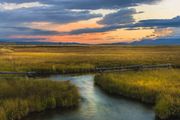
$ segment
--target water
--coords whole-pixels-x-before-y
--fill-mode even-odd
[[[94,84],[94,75],[82,75],[78,76],[64,75],[55,75],[48,77],[52,80],[69,80],[77,86],[79,87],[80,92],[82,99],[81,103],[79,108],[74,110],[68,111],[55,110],[49,111],[44,112],[36,114],[32,114],[25,119],[26,120],[155,120],[155,115],[151,107],[129,100],[122,98],[117,98],[107,95],[96,86]]]

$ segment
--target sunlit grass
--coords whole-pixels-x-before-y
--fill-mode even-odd
[[[1,56],[0,57],[0,71],[28,71],[47,72],[58,72],[62,73],[67,72],[78,72],[83,71],[85,72],[91,69],[98,67],[115,67],[123,65],[146,64],[156,64],[171,63],[176,65],[180,65],[179,57],[180,51],[180,47],[142,47],[132,47],[110,46],[82,46],[60,47],[35,47],[29,46],[23,47],[11,46],[0,52]],[[6,52],[10,50],[12,52]]]
[[[153,47],[139,46],[135,47],[127,46],[65,46],[67,47],[54,46],[0,46],[0,71],[27,72],[37,72],[44,73],[48,72],[52,73],[70,73],[79,72],[83,73],[88,72],[98,67],[115,67],[128,65],[147,64],[163,64],[170,63],[180,67],[180,46],[165,46],[161,47],[159,46]],[[125,96],[134,98],[146,102],[155,104],[155,108],[157,115],[161,118],[167,118],[170,116],[176,116],[179,111],[179,85],[179,70],[164,70],[166,71],[138,72],[131,72],[120,74],[104,74],[101,76],[96,76],[96,82],[104,89],[112,93],[120,94]],[[76,88],[69,83],[65,82],[58,82],[42,80],[35,80],[31,81],[25,80],[14,80],[10,79],[0,81],[0,100],[1,98],[0,106],[0,120],[11,120],[15,118],[20,118],[30,112],[36,111],[40,111],[47,108],[58,106],[55,103],[55,99],[48,96],[42,101],[41,94],[43,97],[47,89],[53,93],[63,94],[63,101],[60,102],[61,106],[63,104],[71,105],[69,97],[74,97],[76,104],[77,93]],[[65,88],[61,88],[65,85],[66,91],[62,92]],[[26,96],[28,91],[30,96],[31,97]],[[10,113],[17,111],[13,115]],[[59,85],[56,89],[55,85]]]
[[[142,101],[142,102],[155,104],[155,111],[157,116],[162,119],[165,119],[173,117],[178,117],[179,119],[180,107],[180,75],[179,77],[180,70],[174,69],[170,69],[168,70],[158,70],[150,71],[132,72],[114,73],[100,74],[95,77],[95,81],[97,85],[98,85],[104,90],[111,94],[121,95],[124,96]]]

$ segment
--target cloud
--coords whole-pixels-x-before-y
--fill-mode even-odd
[[[5,36],[18,35],[36,35],[34,36],[43,35],[47,36],[54,35],[78,35],[88,33],[98,33],[116,30],[119,29],[127,29],[131,30],[138,29],[142,27],[145,29],[150,27],[155,28],[178,27],[180,27],[180,16],[172,19],[153,19],[143,20],[136,23],[133,17],[134,14],[138,14],[135,9],[132,9],[132,7],[137,6],[144,4],[154,4],[163,0],[1,0],[0,5],[0,37],[4,39]],[[100,18],[103,17],[101,21],[96,22],[100,24],[104,27],[98,28],[85,28],[81,29],[73,30],[69,32],[60,32],[47,30],[28,28],[27,23],[31,24],[33,22],[48,22],[58,24],[63,24],[96,18]],[[101,12],[101,15],[91,11],[101,10],[112,10],[117,12],[104,14],[104,18]],[[33,40],[37,40],[39,39],[31,39]]]
[[[107,26],[99,28],[83,28],[85,29],[71,30],[73,31],[66,33],[69,34],[76,35],[80,34],[89,33],[95,33],[104,32],[111,31],[122,28],[125,26],[123,25],[110,25],[112,26]]]
[[[54,1],[50,3],[54,3],[53,2],[56,4],[63,4],[61,5],[68,9],[86,9],[90,10],[105,9],[118,9],[124,7],[136,6],[140,4],[150,4],[161,1],[162,0],[62,0],[56,1],[58,0],[52,0]],[[48,3],[49,1],[50,0],[46,1]]]
[[[137,28],[140,27],[156,28],[160,28],[175,27],[180,27],[180,16],[176,16],[178,17],[175,17],[171,19],[156,19],[142,20],[136,23],[132,24],[122,25],[118,25],[120,24],[106,26],[99,28],[87,28],[76,30],[72,30],[74,31],[69,32],[69,34],[80,34],[89,33],[104,32],[112,31],[118,29],[128,29],[132,30]]]
[[[20,24],[23,22],[49,22],[64,23],[68,23],[77,21],[82,20],[86,20],[94,18],[102,17],[102,15],[100,14],[92,14],[91,10],[108,9],[117,9],[131,6],[135,6],[141,4],[148,4],[160,1],[162,0],[150,0],[152,1],[146,0],[95,0],[37,0],[22,0],[24,1],[18,0],[1,0],[0,5],[0,15],[1,17],[0,21],[0,25],[5,24],[10,26],[16,24]],[[73,11],[74,9],[80,11]]]
[[[175,17],[171,19],[152,19],[139,21],[136,25],[135,23],[135,26],[140,27],[180,27],[180,16],[176,16],[178,17]]]
[[[44,35],[48,36],[51,35],[60,35],[65,33],[61,33],[56,31],[51,31],[45,30],[35,29],[24,27],[0,27],[0,36],[3,37],[11,35],[30,35],[37,36],[41,35],[39,36]]]
[[[120,24],[129,24],[135,21],[133,17],[134,16],[132,15],[137,13],[135,9],[131,8],[133,9],[126,9],[120,10],[114,13],[106,15],[102,20],[98,21],[99,24],[109,25]]]
[[[69,32],[62,32],[52,31],[36,29],[24,27],[10,27],[5,29],[13,29],[13,32],[8,34],[15,34],[32,35],[68,35],[66,34],[72,35],[76,35],[90,33],[96,33],[112,31],[119,29],[123,29],[127,28],[129,30],[135,30],[141,27],[156,28],[176,27],[180,27],[180,18],[178,15],[177,17],[170,19],[156,19],[144,20],[140,21],[137,23],[124,25],[118,24],[105,26],[100,28],[85,28],[81,29],[73,30]],[[5,30],[4,27],[3,30]]]
[[[102,17],[101,16],[100,14],[90,14],[90,12],[88,11],[73,11],[65,10],[54,7],[53,8],[50,7],[46,8],[38,8],[24,9],[20,9],[12,11],[0,11],[0,17],[1,15],[0,24],[9,24],[7,25],[15,24],[19,24],[27,22],[40,22],[44,21],[49,22],[63,23],[67,23],[82,20],[86,20],[98,17]]]
[[[69,9],[84,9],[88,10],[103,9],[120,9],[118,8],[125,7],[136,6],[140,4],[152,4],[156,2],[163,1],[161,0],[38,0],[38,1],[43,3],[45,4],[56,5],[62,8]],[[22,3],[22,1],[20,0],[2,0],[0,1],[5,2],[11,3],[13,2],[18,3]],[[32,0],[27,0],[23,0],[23,2],[32,2]],[[33,0],[34,1],[36,0]]]
[[[88,33],[95,33],[106,32],[115,30],[120,29],[124,29],[126,28],[130,30],[135,30],[139,28],[140,27],[156,28],[160,28],[175,27],[180,27],[180,16],[178,16],[171,19],[155,19],[143,20],[133,24],[120,25],[118,24],[105,26],[100,28],[86,28],[75,30],[73,30],[69,32],[63,32],[51,31],[35,29],[31,28],[21,27],[11,27],[11,29],[15,29],[16,32],[24,31],[25,32],[21,34],[25,34],[40,35],[63,35],[65,34],[76,35]],[[1,32],[1,28],[0,30]]]
[[[39,3],[41,2],[29,2],[27,3],[18,3],[20,4],[14,3],[0,3],[0,8],[1,12],[3,10],[13,10],[26,8],[41,7],[49,7],[50,5]]]
[[[25,33],[23,34],[30,35],[54,35],[61,34],[59,32],[55,31],[51,31],[45,30],[35,29],[24,27],[10,27],[10,28],[20,32],[22,31]]]
[[[33,42],[42,41],[46,41],[46,39],[44,38],[0,38],[0,42]]]
[[[134,45],[180,45],[180,38],[159,38],[161,39],[154,39],[156,40],[149,39],[145,39],[140,41],[136,41],[129,44]]]
[[[91,10],[106,9],[117,9],[129,6],[135,6],[141,4],[148,4],[160,1],[161,0],[150,0],[152,1],[146,0],[95,0],[22,0],[1,0],[0,5],[0,14],[1,18],[0,21],[0,25],[7,25],[12,27],[13,25],[21,26],[22,23],[41,22],[52,22],[59,23],[61,24],[74,22],[82,20],[87,20],[89,19],[102,17],[102,14],[96,14],[94,13],[92,14]],[[73,11],[74,9],[79,11]]]

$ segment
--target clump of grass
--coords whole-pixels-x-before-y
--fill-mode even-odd
[[[178,118],[179,120],[180,116],[180,96],[177,96],[180,95],[180,94],[176,93],[178,94],[176,95],[165,94],[163,95],[158,99],[157,99],[155,107],[155,111],[159,118],[163,119],[172,118]]]
[[[102,88],[102,89],[111,94],[119,95],[131,98],[147,103],[155,104],[155,111],[158,118],[163,119],[176,118],[180,118],[180,114],[179,116],[180,110],[180,75],[179,77],[180,70],[176,69],[171,69],[167,70],[158,70],[150,71],[132,72],[116,73],[112,73],[100,74],[95,77],[95,83]]]
[[[60,82],[47,80],[24,80],[20,79],[18,80],[1,80],[0,83],[0,120],[14,120],[18,119],[18,120],[30,113],[35,112],[39,112],[47,109],[60,108],[60,109],[72,107],[77,106],[79,101],[79,94],[77,88],[69,82],[67,81]]]

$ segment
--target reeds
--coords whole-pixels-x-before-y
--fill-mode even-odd
[[[180,65],[180,47],[176,46],[172,47],[139,47],[107,46],[88,46],[56,47],[50,47],[46,46],[44,47],[34,46],[36,47],[30,46],[21,47],[15,46],[11,46],[5,50],[1,51],[3,54],[0,53],[0,71],[17,71],[30,72],[30,71],[43,73],[44,72],[51,72],[66,73],[81,72],[81,73],[90,71],[95,68],[106,67],[116,67],[129,65],[146,64],[163,64],[170,63],[176,65]],[[10,50],[12,52],[6,52]]]
[[[172,69],[168,69],[170,70],[159,70],[149,71],[133,72],[113,73],[104,74],[100,74],[95,77],[95,83],[108,93],[123,96],[141,101],[147,103],[155,104],[155,110],[157,117],[163,119],[176,118],[180,118],[180,75],[179,77],[180,70]]]
[[[32,80],[34,79],[28,80],[19,79],[17,80],[2,80],[1,78],[0,83],[0,120],[18,120],[30,113],[35,112],[39,112],[48,109],[59,108],[60,110],[64,108],[67,108],[77,106],[79,101],[79,94],[77,88],[69,82],[67,81],[61,82],[46,80]]]

